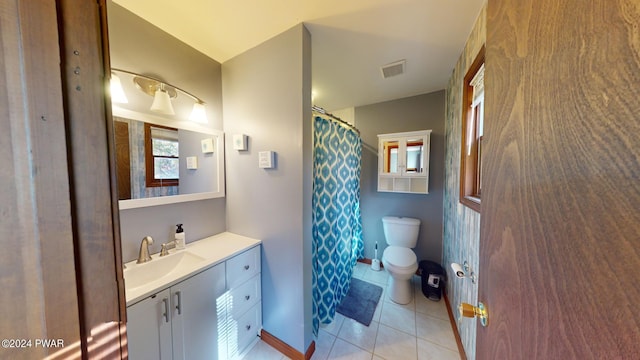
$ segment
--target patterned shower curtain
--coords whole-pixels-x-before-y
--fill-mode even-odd
[[[360,179],[362,146],[360,136],[355,131],[335,122],[318,116],[314,118],[313,147],[314,164],[313,169],[312,229],[313,233],[312,255],[313,317],[313,333],[317,335],[320,323],[329,323],[333,320],[337,306],[348,291],[353,269],[358,258],[363,258],[362,227],[359,202],[360,194]]]

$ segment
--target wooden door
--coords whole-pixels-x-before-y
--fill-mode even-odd
[[[36,346],[35,339],[53,339],[67,345],[80,343],[81,333],[74,261],[73,235],[64,118],[56,12],[56,4],[51,1],[27,1],[10,0],[0,2],[0,85],[0,163],[0,245],[0,333],[5,341],[0,349],[0,359],[40,359],[58,352],[61,348]]]
[[[632,0],[556,1],[489,0],[487,8],[485,147],[483,157],[483,187],[480,254],[479,300],[487,305],[490,317],[488,327],[477,327],[477,359],[638,359],[640,353],[640,121],[640,4]]]
[[[126,311],[120,241],[119,219],[114,157],[115,151],[110,102],[106,93],[109,66],[106,12],[106,0],[57,0],[60,56],[64,97],[67,150],[69,161],[70,193],[74,233],[74,246],[82,338],[83,355],[92,358],[118,358],[127,356],[121,349],[126,348],[124,334]]]
[[[113,121],[116,159],[116,173],[118,193],[118,200],[126,200],[131,199],[131,176],[130,155],[129,132],[129,124],[122,121]]]
[[[123,329],[125,314],[117,208],[113,162],[109,157],[110,143],[104,69],[108,66],[102,47],[106,42],[105,0],[7,0],[0,2],[0,85],[0,124],[4,126],[0,134],[0,176],[3,189],[0,193],[0,242],[2,246],[0,253],[0,332],[7,341],[0,350],[0,359],[38,359],[119,358],[126,357]]]

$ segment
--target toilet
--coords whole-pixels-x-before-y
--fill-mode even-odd
[[[389,296],[392,301],[399,304],[406,304],[412,301],[412,289],[411,280],[413,276],[418,268],[417,258],[412,249],[416,246],[419,232],[420,220],[411,218],[386,216],[382,218],[385,240],[389,246],[384,250],[382,258],[383,267],[391,277],[390,290]]]

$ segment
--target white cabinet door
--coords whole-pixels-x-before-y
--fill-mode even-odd
[[[173,360],[206,360],[225,359],[227,351],[226,340],[223,333],[224,329],[222,325],[226,320],[225,279],[225,264],[219,264],[176,285],[171,288],[171,303],[173,338]]]
[[[172,359],[172,341],[170,292],[168,288],[127,308],[127,326],[128,348],[129,359],[134,360],[142,360],[153,359],[168,360]]]

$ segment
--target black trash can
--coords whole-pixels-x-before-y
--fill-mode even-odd
[[[443,268],[439,264],[432,261],[424,260],[419,262],[419,268],[421,272],[422,291],[425,297],[433,301],[438,301],[441,299],[442,293],[446,283],[446,274]]]

